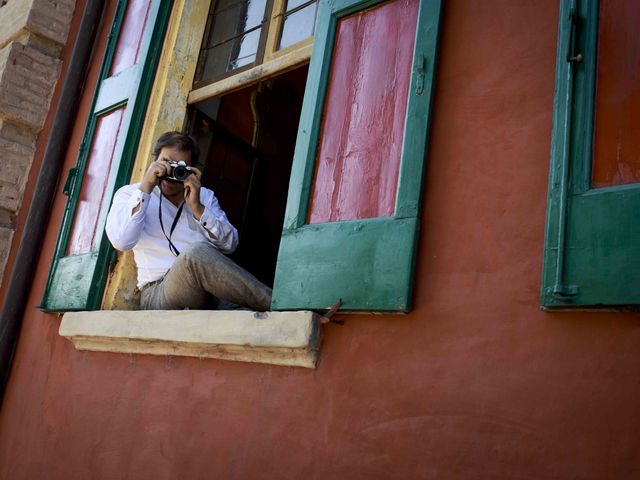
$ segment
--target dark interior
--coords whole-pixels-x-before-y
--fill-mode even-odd
[[[213,190],[232,224],[237,228],[240,236],[239,248],[230,256],[238,263],[268,285],[272,285],[285,212],[289,180],[308,67],[304,66],[271,79],[224,96],[196,104],[189,111],[188,132],[196,138],[202,150],[203,186]]]

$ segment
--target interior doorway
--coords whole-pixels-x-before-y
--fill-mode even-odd
[[[264,283],[272,286],[283,224],[291,169],[307,74],[307,65],[227,95],[194,104],[189,111],[187,132],[196,139],[202,151],[201,164],[203,171],[202,185],[213,190],[232,224],[238,229],[240,239],[239,248],[230,256],[241,266],[251,272]]]

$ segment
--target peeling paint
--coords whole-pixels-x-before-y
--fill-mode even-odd
[[[394,211],[411,68],[418,2],[414,0],[397,0],[339,20],[319,144],[319,150],[308,223],[390,216]]]

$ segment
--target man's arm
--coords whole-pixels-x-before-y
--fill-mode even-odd
[[[170,169],[167,159],[162,156],[150,164],[140,184],[126,186],[119,189],[115,196],[111,209],[108,215],[105,229],[108,237],[112,244],[117,250],[124,251],[132,249],[137,243],[143,230],[146,209],[149,202],[150,194],[162,177],[168,173]]]
[[[150,195],[140,190],[138,184],[123,187],[116,192],[113,203],[107,217],[105,230],[108,237],[115,249],[122,251],[126,251],[131,249],[137,244],[144,227],[144,221],[146,209],[149,202]]]
[[[212,191],[207,189],[201,189],[201,197],[204,207],[204,211],[198,220],[201,227],[208,235],[208,240],[224,253],[232,253],[237,248],[238,242],[238,234],[236,229],[229,221],[225,213],[221,208],[217,199]]]
[[[185,202],[191,210],[194,217],[198,222],[201,232],[205,238],[225,254],[231,253],[237,248],[238,242],[238,235],[237,231],[229,221],[221,208],[217,199],[212,191],[202,187],[200,182],[201,172],[196,168],[192,166],[193,175],[189,175],[184,181],[185,193]]]

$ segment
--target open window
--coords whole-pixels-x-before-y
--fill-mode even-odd
[[[636,2],[616,2],[608,0],[562,0],[560,10],[555,101],[541,305],[546,308],[595,307],[622,308],[628,307],[637,308],[640,304],[640,250],[638,242],[640,235],[640,137],[637,132],[640,121],[640,62],[631,60],[639,58],[640,50],[636,32],[640,19],[640,5]]]
[[[251,65],[235,65],[205,86],[193,81],[207,10],[209,14],[207,44],[213,23],[208,1],[184,0],[175,5],[145,124],[131,182],[139,181],[147,167],[153,142],[164,131],[185,129],[197,138],[203,152],[203,184],[212,188],[242,237],[235,260],[274,288],[273,310],[324,309],[342,298],[344,311],[409,311],[419,222],[420,195],[426,154],[442,0],[321,0],[318,5],[312,59],[309,65],[310,38],[287,46],[288,30],[315,8],[314,2],[273,1],[267,34],[261,64],[257,54]],[[292,365],[314,366],[318,347],[318,315],[311,312],[189,312],[84,312],[65,315],[60,332],[75,341],[79,348],[174,355],[179,344],[181,354]],[[125,254],[115,267],[105,299],[106,308],[132,307],[134,278],[133,259]],[[231,342],[225,326],[231,322],[243,334]],[[246,22],[241,24],[234,41],[247,35]],[[299,341],[291,343],[294,331],[300,332]]]
[[[272,286],[283,223],[292,161],[308,69],[304,66],[221,97],[193,104],[189,111],[187,131],[196,138],[202,150],[203,173],[202,184],[215,192],[230,221],[238,229],[241,240],[238,249],[231,256],[240,265],[254,274],[264,283]]]
[[[315,17],[313,38],[300,39],[309,34],[309,22],[299,22],[317,9],[314,3],[277,0],[266,4],[267,18],[259,28],[267,29],[263,55],[257,54],[251,65],[237,65],[207,82],[196,76],[209,54],[204,55],[222,12],[215,3],[185,0],[174,8],[131,182],[139,181],[148,165],[153,141],[166,130],[185,130],[197,138],[204,153],[203,183],[212,189],[241,235],[236,261],[274,288],[273,310],[325,309],[341,298],[344,311],[408,311],[410,307],[422,182],[427,144],[442,0],[320,0]],[[115,267],[102,305],[110,309],[135,308],[135,271],[132,258],[124,255]],[[247,31],[246,13],[251,6],[244,5],[245,17],[234,15],[237,35],[222,38],[237,42]],[[286,30],[302,26],[304,31],[290,37]],[[290,46],[284,37],[297,40]],[[223,51],[235,51],[228,44]]]

